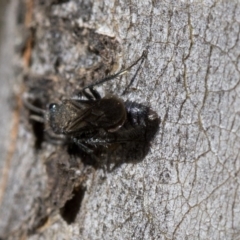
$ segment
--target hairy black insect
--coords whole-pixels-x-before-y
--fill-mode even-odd
[[[94,89],[95,86],[111,80],[128,71],[141,60],[142,64],[146,56],[146,51],[144,51],[141,57],[128,68],[85,87],[75,95],[78,97],[63,100],[60,104],[54,103],[50,103],[48,111],[38,109],[27,101],[25,101],[26,105],[33,111],[44,114],[54,134],[64,136],[65,142],[70,142],[75,144],[83,151],[90,155],[95,155],[95,151],[99,148],[110,148],[112,144],[117,144],[133,142],[149,142],[156,132],[160,121],[158,115],[148,107],[138,103],[129,101],[124,101],[116,95],[108,95],[101,97],[97,90]],[[38,121],[43,121],[42,117],[36,116],[30,117]],[[141,66],[140,63],[139,67],[130,84],[131,84]]]

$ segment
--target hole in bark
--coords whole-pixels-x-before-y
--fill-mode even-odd
[[[40,122],[32,120],[31,121],[32,127],[35,138],[35,142],[34,146],[37,150],[41,149],[42,142],[44,141],[44,124]],[[36,100],[31,104],[37,107],[42,109],[42,105],[40,101],[38,100]],[[30,111],[30,115],[36,115],[36,113],[32,111]],[[40,117],[42,117],[41,115]]]
[[[41,147],[41,145],[44,139],[44,124],[39,122],[33,121],[32,125],[34,136],[35,134],[35,149],[40,149]]]
[[[82,198],[83,200],[84,194],[86,189],[84,188],[81,188],[74,190],[73,195],[74,195],[72,199],[68,200],[65,204],[63,208],[61,208],[60,213],[62,217],[68,224],[72,224],[75,220],[81,206]]]

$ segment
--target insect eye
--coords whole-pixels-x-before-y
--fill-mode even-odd
[[[55,112],[57,110],[58,106],[57,104],[53,103],[49,105],[49,109],[51,112]]]

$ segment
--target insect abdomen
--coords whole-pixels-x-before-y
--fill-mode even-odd
[[[135,139],[141,140],[145,139],[146,141],[150,141],[156,132],[160,123],[160,119],[156,112],[155,112],[150,108],[141,104],[135,102],[127,101],[125,102],[125,106],[127,113],[127,120],[124,125],[123,128],[130,130],[129,134],[136,135]]]
[[[129,122],[132,126],[140,126],[138,125],[146,126],[148,117],[149,108],[143,105],[136,103],[137,102],[126,101],[125,104],[126,109],[127,113],[127,118]]]

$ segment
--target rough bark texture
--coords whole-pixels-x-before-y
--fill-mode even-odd
[[[237,1],[130,1],[126,0],[112,1],[90,1],[86,0],[52,1],[27,1],[18,3],[20,8],[13,5],[7,10],[12,18],[18,17],[18,29],[22,29],[22,44],[17,53],[23,58],[22,72],[27,76],[18,91],[22,94],[24,86],[33,89],[43,75],[50,78],[49,94],[43,96],[44,89],[36,94],[39,99],[43,98],[41,104],[58,100],[64,96],[70,96],[77,88],[128,65],[140,55],[144,49],[148,49],[148,57],[129,92],[123,98],[146,104],[156,111],[162,119],[159,130],[147,155],[137,163],[125,162],[112,172],[108,172],[89,166],[80,166],[84,179],[83,189],[75,194],[74,198],[59,214],[58,209],[52,209],[44,201],[49,182],[44,164],[51,154],[61,152],[62,159],[66,151],[48,142],[41,139],[41,131],[30,124],[28,112],[21,105],[21,97],[18,98],[14,114],[12,135],[5,122],[3,134],[11,136],[9,155],[1,153],[1,181],[0,236],[18,239],[23,236],[33,239],[238,239],[240,235],[240,193],[239,189],[240,177],[239,173],[240,165],[240,100],[239,69],[240,43],[239,39],[240,5]],[[107,92],[118,94],[123,92],[134,71],[121,78],[99,88],[102,95]],[[18,9],[18,14],[11,9]],[[2,103],[1,112],[5,110]],[[66,201],[71,194],[67,193]],[[6,114],[11,115],[9,109]]]

